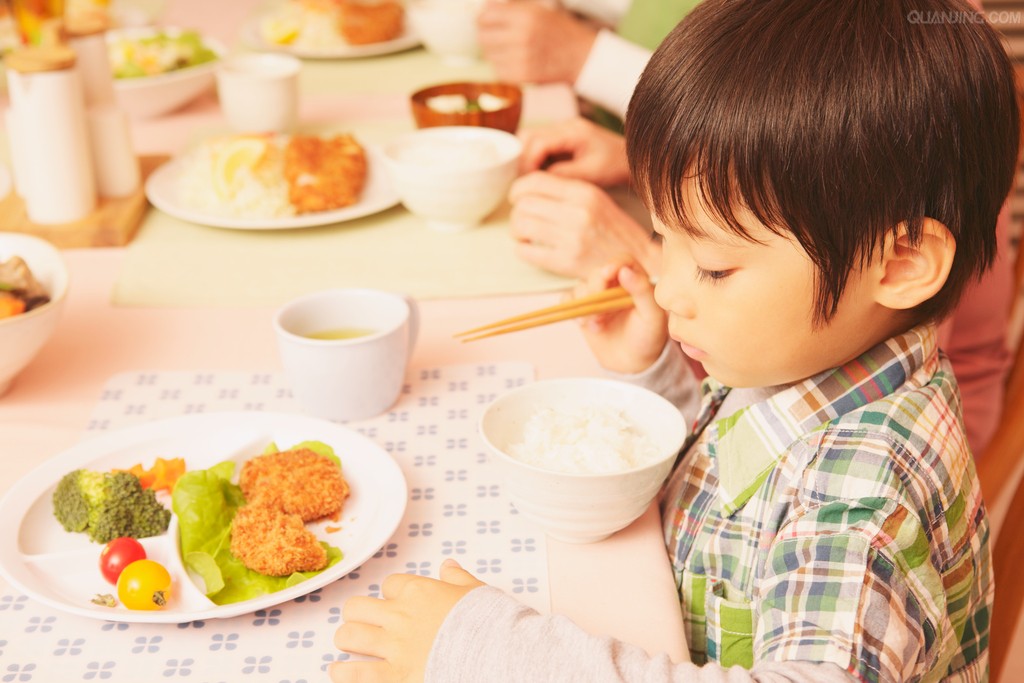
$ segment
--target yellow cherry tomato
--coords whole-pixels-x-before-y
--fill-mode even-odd
[[[172,580],[168,571],[160,563],[147,559],[143,559],[133,562],[123,569],[117,581],[118,596],[122,604],[129,609],[136,610],[157,610],[163,608],[169,600]]]

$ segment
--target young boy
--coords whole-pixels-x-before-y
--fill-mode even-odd
[[[631,171],[664,240],[661,274],[653,292],[645,275],[630,267],[613,268],[594,279],[602,287],[617,281],[633,293],[635,309],[593,320],[585,334],[603,366],[660,387],[675,370],[687,377],[679,349],[702,363],[708,372],[688,449],[662,494],[665,539],[676,576],[693,664],[678,664],[584,633],[562,618],[539,616],[449,563],[438,581],[406,575],[389,577],[382,600],[352,598],[335,641],[343,649],[382,659],[336,665],[334,681],[413,681],[669,680],[692,681],[981,681],[987,678],[987,642],[992,593],[987,521],[962,425],[956,382],[935,343],[934,323],[952,309],[966,284],[986,269],[995,254],[995,220],[1012,181],[1018,146],[1018,113],[1011,66],[995,33],[965,4],[952,0],[708,0],[683,21],[655,53],[631,100],[626,132]],[[692,381],[679,400],[696,397]]]

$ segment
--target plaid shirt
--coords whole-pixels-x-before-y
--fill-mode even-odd
[[[848,364],[783,389],[766,400],[715,422],[716,413],[729,389],[709,379],[702,385],[703,399],[687,454],[668,482],[662,502],[665,535],[677,580],[693,661],[752,666],[754,662],[796,660],[835,663],[863,681],[987,681],[987,643],[992,594],[988,522],[961,420],[958,390],[947,359],[938,353],[934,328],[923,325],[887,341]]]

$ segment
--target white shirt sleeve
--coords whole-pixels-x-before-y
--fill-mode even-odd
[[[610,111],[618,116],[623,117],[634,89],[651,56],[652,52],[621,37],[609,30],[604,29],[599,32],[584,64],[574,84],[574,88],[581,97]]]
[[[458,602],[441,626],[428,659],[424,683],[519,683],[523,681],[534,683],[561,682],[570,678],[578,681],[724,683],[851,683],[857,680],[835,664],[810,662],[759,662],[749,671],[737,666],[726,669],[716,664],[699,666],[689,663],[673,664],[666,655],[650,656],[640,648],[609,638],[588,634],[566,617],[541,615],[493,587],[482,587],[472,591]]]

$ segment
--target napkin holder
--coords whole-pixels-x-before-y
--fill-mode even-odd
[[[99,247],[124,246],[134,238],[149,206],[141,183],[139,188],[129,196],[117,198],[99,198],[96,209],[86,217],[70,223],[50,224],[45,225],[33,223],[28,217],[24,201],[13,189],[6,197],[0,198],[0,223],[5,231],[27,233],[45,239],[60,248]],[[139,157],[141,175],[143,180],[159,166],[168,160],[168,155],[144,155]]]
[[[167,159],[166,155],[138,158],[132,149],[127,120],[116,105],[105,41],[106,22],[101,19],[77,22],[67,33],[71,45],[58,44],[18,49],[8,56],[18,92],[12,92],[11,105],[6,113],[14,173],[14,190],[0,200],[0,222],[4,229],[42,237],[58,247],[123,246],[135,236],[147,207],[143,181],[146,175]]]

